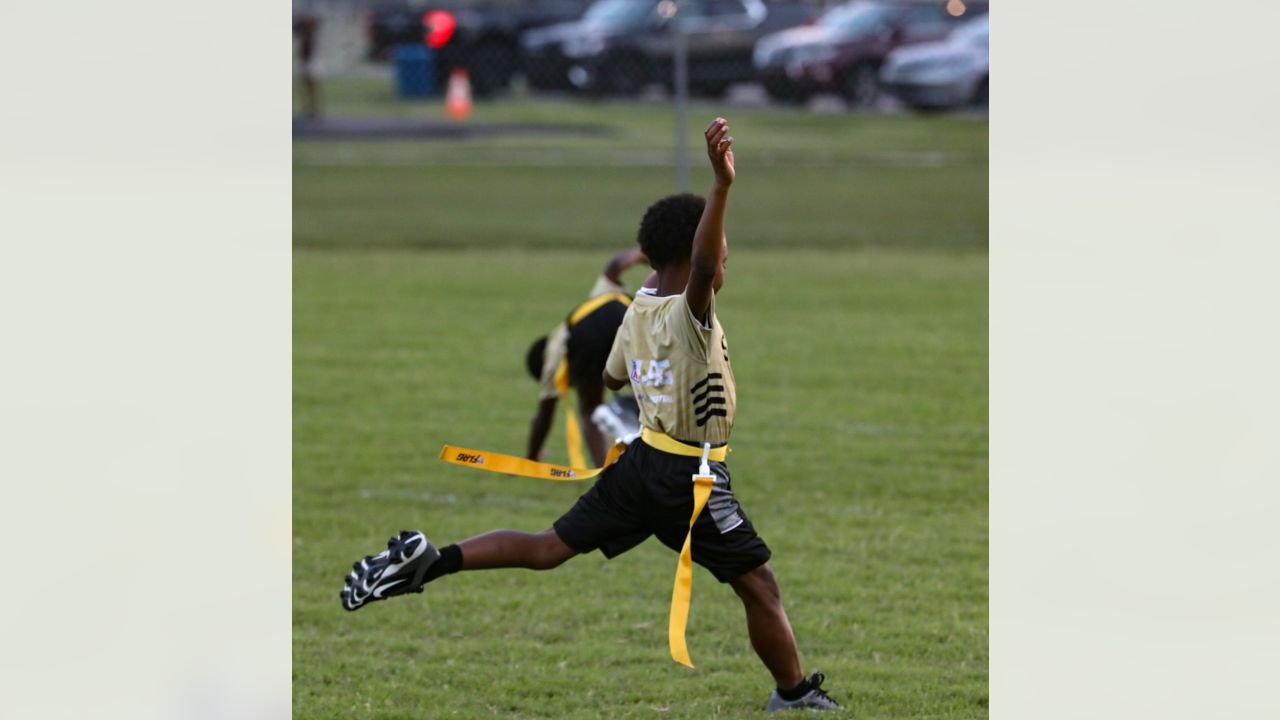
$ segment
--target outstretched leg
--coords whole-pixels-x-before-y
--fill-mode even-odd
[[[438,549],[419,531],[404,531],[389,539],[387,550],[357,561],[344,580],[344,587],[340,595],[344,609],[354,611],[368,603],[412,592],[421,592],[425,584],[441,576],[464,570],[496,568],[524,568],[544,570],[556,567],[577,553],[561,541],[552,527],[538,533],[526,533],[510,530],[496,530]]]
[[[457,546],[461,553],[461,570],[470,570],[504,568],[524,568],[536,570],[548,570],[556,567],[577,554],[562,541],[552,527],[538,533],[527,533],[511,530],[496,530],[461,541]]]
[[[746,612],[748,631],[753,649],[773,676],[778,687],[784,689],[796,687],[804,680],[800,664],[794,635],[780,598],[780,592],[772,571],[766,563],[732,581],[731,585],[742,601]]]

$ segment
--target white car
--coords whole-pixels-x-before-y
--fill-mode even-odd
[[[880,69],[880,87],[910,106],[919,109],[939,109],[970,105],[984,107],[988,104],[989,82],[989,14],[959,26],[942,41],[902,47],[890,53]]]

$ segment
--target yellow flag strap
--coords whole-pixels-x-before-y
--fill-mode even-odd
[[[570,384],[569,379],[567,358],[562,358],[555,376],[555,384],[560,400],[564,407],[566,414],[566,437],[567,455],[570,466],[575,467],[585,467],[586,461],[581,449],[582,439],[582,434],[576,413],[570,402],[569,393]]]
[[[669,648],[672,659],[676,662],[690,668],[694,667],[689,656],[685,636],[691,601],[692,577],[692,560],[691,551],[692,529],[697,518],[709,499],[714,483],[714,476],[700,473],[694,476],[694,506],[689,525],[689,531],[684,541],[678,562],[674,583],[669,618]]]
[[[691,602],[692,576],[692,528],[710,498],[716,477],[711,474],[708,461],[724,462],[729,450],[727,446],[712,448],[708,442],[701,450],[645,427],[640,438],[654,449],[674,454],[701,458],[699,472],[693,476],[694,505],[687,534],[681,550],[674,582],[669,618],[669,650],[674,661],[692,668],[685,637]],[[619,441],[610,450],[603,466],[596,468],[573,467],[539,462],[516,456],[447,445],[442,448],[440,459],[450,463],[489,471],[540,479],[563,481],[577,481],[593,478],[614,462],[626,450],[626,445]]]
[[[570,465],[576,467],[584,467],[587,462],[582,450],[582,434],[575,409],[571,407],[567,397],[563,396],[566,414],[566,436],[567,454]]]
[[[611,292],[590,299],[580,305],[571,312],[567,320],[567,325],[571,327],[588,315],[607,303],[616,301],[629,306],[632,301],[630,297],[624,293],[618,292]]]
[[[692,457],[703,457],[704,448],[694,446],[678,441],[663,433],[642,427],[641,439],[649,446],[667,453]],[[705,457],[709,460],[723,463],[731,449],[726,445],[710,449]]]
[[[625,444],[618,442],[611,448],[603,466],[596,468],[573,467],[539,462],[516,456],[449,445],[443,447],[439,457],[446,462],[488,471],[533,478],[561,481],[579,481],[595,477],[616,460],[626,448]]]

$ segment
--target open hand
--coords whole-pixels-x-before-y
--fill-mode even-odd
[[[707,144],[707,150],[715,175],[716,182],[727,187],[732,183],[735,177],[734,159],[731,147],[733,139],[728,133],[727,121],[721,117],[717,117],[708,127],[704,134]]]

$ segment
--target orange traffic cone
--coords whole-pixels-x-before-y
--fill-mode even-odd
[[[465,120],[471,114],[472,106],[471,88],[468,71],[464,68],[456,68],[451,71],[446,94],[446,109],[450,117],[457,121]]]

